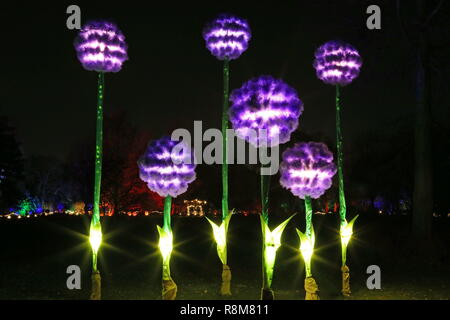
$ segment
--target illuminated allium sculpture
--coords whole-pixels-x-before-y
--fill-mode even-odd
[[[121,32],[113,23],[105,21],[88,22],[80,31],[74,43],[78,58],[82,65],[87,70],[98,72],[98,97],[97,106],[96,139],[95,172],[93,214],[90,227],[90,241],[93,252],[93,265],[91,299],[96,300],[101,299],[101,280],[100,273],[97,268],[97,258],[98,250],[101,244],[102,236],[99,205],[100,205],[101,183],[103,148],[103,124],[104,72],[119,72],[124,61],[128,59],[127,52],[127,47],[124,36]]]
[[[117,72],[121,70],[123,62],[128,59],[127,50],[127,45],[125,41],[125,37],[115,24],[107,21],[94,21],[86,24],[81,30],[75,41],[75,47],[78,58],[81,63],[86,70],[101,72]]]
[[[251,30],[246,20],[233,15],[225,14],[220,14],[218,17],[207,24],[203,31],[203,37],[206,42],[207,49],[219,60],[233,60],[239,58],[242,53],[248,48],[248,44],[251,38]]]
[[[218,256],[223,264],[221,289],[220,294],[224,296],[231,295],[230,283],[231,281],[231,270],[227,263],[227,246],[226,237],[229,223],[233,211],[229,211],[228,202],[228,149],[227,136],[226,132],[228,128],[229,85],[229,61],[236,59],[247,49],[249,41],[251,37],[251,32],[247,21],[241,18],[227,14],[221,14],[215,19],[207,24],[203,31],[203,38],[205,39],[207,49],[218,59],[224,61],[223,66],[223,99],[222,122],[222,161],[222,221],[221,225],[216,225],[213,221],[209,220],[212,227],[217,246]]]
[[[157,226],[160,237],[159,244],[160,251],[163,259],[162,278],[162,298],[165,300],[174,300],[176,297],[177,287],[170,274],[170,259],[173,247],[173,234],[171,228],[171,209],[172,197],[176,197],[186,191],[189,183],[195,180],[196,176],[195,171],[194,156],[190,149],[190,146],[172,140],[168,137],[164,137],[160,139],[150,142],[145,152],[138,161],[139,173],[142,180],[146,182],[150,190],[157,192],[160,196],[165,197],[164,206],[164,214],[163,227]]]
[[[311,260],[313,253],[315,240],[315,236],[312,221],[312,209],[311,198],[319,198],[332,184],[332,178],[336,172],[336,167],[333,162],[333,155],[323,143],[310,142],[308,143],[297,143],[293,147],[288,149],[283,153],[280,168],[280,184],[297,196],[305,200],[305,209],[306,229],[305,234],[296,229],[301,241],[300,250],[305,262],[306,275],[305,282],[306,300],[318,300],[318,287],[312,275],[311,268]]]
[[[311,142],[307,143],[298,143],[284,152],[282,156],[282,162],[280,166],[280,184],[291,191],[295,195],[303,199],[307,196],[316,199],[320,197],[332,184],[332,178],[336,172],[336,167],[333,161],[333,154],[328,150],[327,146],[321,143]]]
[[[337,154],[338,169],[339,189],[339,204],[341,241],[342,253],[342,265],[341,269],[342,275],[342,292],[345,297],[351,294],[349,279],[349,269],[346,264],[346,252],[349,239],[348,235],[351,231],[356,216],[349,224],[346,219],[346,206],[344,189],[343,168],[343,142],[341,130],[340,109],[340,86],[344,86],[352,82],[359,74],[362,63],[361,57],[356,49],[352,46],[341,41],[329,41],[320,47],[315,54],[316,58],[313,65],[315,67],[318,78],[328,84],[336,85],[336,120]]]
[[[261,76],[247,82],[240,88],[233,91],[230,98],[232,105],[229,112],[230,119],[237,136],[247,141],[256,147],[275,146],[289,141],[291,133],[298,127],[298,120],[303,110],[303,105],[295,90],[281,80],[272,78],[271,76]]]
[[[298,127],[298,120],[303,110],[303,105],[295,90],[281,80],[275,79],[270,76],[261,76],[247,82],[240,88],[233,91],[230,98],[232,105],[229,112],[230,120],[237,136],[249,142],[255,147],[276,147],[280,144],[289,141],[291,133]],[[261,194],[262,210],[260,218],[263,237],[263,286],[261,294],[261,300],[274,300],[274,294],[271,288],[273,273],[277,250],[281,244],[280,240],[283,231],[292,216],[271,231],[269,227],[269,193],[270,175],[265,175],[261,169]]]
[[[349,44],[339,41],[329,41],[317,49],[315,53],[315,60],[313,65],[316,70],[317,77],[324,82],[328,84],[345,86],[353,81],[359,74],[362,63],[362,60],[357,50]]]

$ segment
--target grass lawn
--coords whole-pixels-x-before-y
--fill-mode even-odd
[[[90,249],[86,235],[89,227],[89,216],[76,216],[55,215],[50,217],[33,218],[17,221],[0,221],[0,299],[88,299],[90,291]],[[425,272],[421,263],[411,264],[404,244],[408,240],[409,217],[380,217],[361,217],[356,221],[354,238],[350,244],[348,255],[353,295],[349,299],[450,299],[450,264],[448,250],[450,242],[450,219],[435,219],[434,224],[434,238],[440,254],[436,264]],[[158,236],[156,224],[162,224],[162,217],[117,217],[103,217],[104,243],[100,250],[99,265],[102,276],[102,299],[160,299],[161,260],[157,246]],[[203,218],[173,217],[175,248],[171,262],[172,276],[178,286],[178,299],[222,299],[217,293],[220,285],[221,265],[218,258],[208,222]],[[232,299],[259,299],[261,282],[261,239],[259,218],[255,216],[236,216],[231,219],[229,234],[229,264],[232,269]],[[316,249],[312,267],[313,274],[319,286],[321,299],[343,299],[340,294],[340,250],[337,232],[338,220],[336,215],[320,216],[314,215],[313,220],[316,232]],[[275,267],[273,285],[276,299],[303,300],[304,296],[303,284],[304,276],[303,263],[297,250],[298,240],[294,227],[304,228],[304,218],[298,214],[289,224],[282,239],[283,245],[279,250]],[[82,290],[68,290],[66,286],[66,270],[69,265],[79,265],[82,272]],[[380,266],[382,290],[369,290],[366,286],[366,267],[374,264]],[[282,219],[272,215],[271,222],[278,223]]]

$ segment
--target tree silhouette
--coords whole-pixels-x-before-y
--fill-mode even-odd
[[[6,117],[0,117],[0,198],[0,210],[5,211],[11,206],[16,205],[22,194],[22,186],[21,181],[23,178],[24,163],[22,154],[17,140],[15,136],[15,132],[14,128],[10,126]]]

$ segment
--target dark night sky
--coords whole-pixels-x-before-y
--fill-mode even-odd
[[[229,12],[248,18],[253,35],[249,48],[240,58],[231,64],[231,88],[236,88],[249,78],[263,74],[281,77],[297,90],[305,106],[299,129],[309,133],[321,132],[330,137],[334,137],[334,88],[324,84],[316,78],[312,64],[314,50],[324,42],[338,37],[357,46],[364,60],[361,76],[343,90],[344,117],[343,124],[347,143],[351,144],[355,136],[401,116],[411,115],[414,103],[412,69],[414,64],[413,55],[399,30],[392,1],[296,1],[224,3],[191,1],[187,3],[169,1],[157,5],[150,1],[123,2],[78,4],[82,11],[82,22],[98,18],[112,18],[124,32],[129,48],[129,58],[120,73],[107,75],[105,112],[120,109],[127,110],[132,123],[151,132],[155,138],[178,127],[191,128],[194,120],[204,120],[204,127],[220,127],[222,76],[222,64],[206,50],[201,34],[205,22],[221,12]],[[25,154],[46,154],[64,157],[76,142],[94,133],[96,102],[96,73],[83,70],[77,59],[72,44],[77,31],[66,29],[66,6],[74,3],[39,4],[2,7],[0,14],[2,37],[2,67],[0,75],[0,115],[7,115],[16,128]],[[365,26],[367,15],[364,8],[373,3],[378,3],[382,9],[382,31],[368,31]],[[436,113],[448,116],[448,94],[437,98]]]

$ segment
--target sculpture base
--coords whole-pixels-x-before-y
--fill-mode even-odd
[[[177,286],[173,280],[171,279],[167,280],[163,280],[162,283],[162,300],[174,300],[176,299],[177,291]]]
[[[305,300],[320,300],[320,298],[318,294],[319,289],[317,284],[314,278],[312,277],[306,277],[305,279],[304,286],[306,293]]]
[[[350,276],[349,269],[347,265],[343,265],[341,269],[342,275],[342,295],[347,297],[351,295],[350,284]]]
[[[100,273],[99,271],[95,271],[94,273],[93,271],[91,278],[92,284],[91,291],[90,300],[101,300],[101,278]]]
[[[274,294],[273,290],[267,288],[263,288],[261,291],[261,300],[274,300]]]
[[[231,296],[231,290],[230,288],[232,275],[231,277],[231,270],[229,266],[225,264],[223,266],[222,277],[222,281],[221,285],[220,294],[222,296]]]

